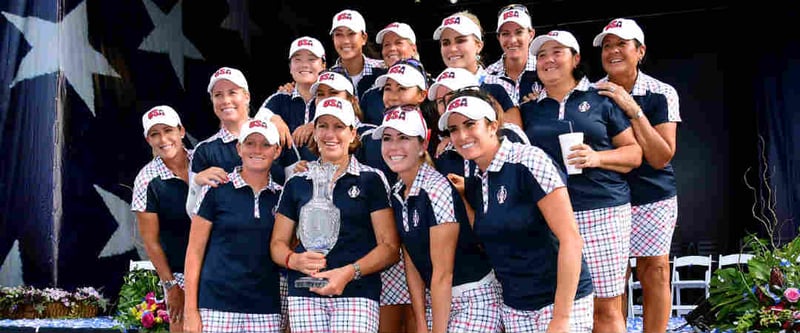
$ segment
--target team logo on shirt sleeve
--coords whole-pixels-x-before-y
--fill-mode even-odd
[[[501,185],[499,189],[496,194],[497,200],[499,204],[503,204],[506,201],[508,193],[504,185]]]
[[[350,197],[354,199],[360,194],[360,192],[359,188],[355,185],[353,185],[347,192]]]
[[[580,112],[587,112],[591,107],[587,101],[583,101],[583,102],[579,104],[578,108]]]

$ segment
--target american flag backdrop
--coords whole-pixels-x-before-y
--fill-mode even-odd
[[[0,261],[0,285],[58,286],[64,288],[87,286],[104,287],[105,296],[115,297],[129,262],[146,256],[139,244],[135,218],[130,209],[133,180],[139,169],[153,157],[141,133],[141,114],[152,106],[166,104],[175,108],[181,116],[191,142],[195,143],[214,133],[219,125],[213,114],[206,88],[209,76],[220,66],[238,67],[247,74],[251,66],[254,37],[264,33],[250,17],[249,1],[245,0],[195,1],[137,0],[2,0],[0,4],[0,36],[0,129]],[[289,81],[285,57],[273,77],[252,74],[248,76],[251,88],[269,85],[269,89],[253,93],[251,105],[255,109],[278,83]],[[291,35],[281,32],[275,42],[288,45]]]

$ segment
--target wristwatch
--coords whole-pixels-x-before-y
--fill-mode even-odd
[[[160,283],[162,287],[166,290],[169,290],[174,287],[178,285],[178,281],[174,279],[166,281],[161,281]]]
[[[354,263],[350,264],[353,266],[355,272],[354,275],[353,280],[359,280],[362,276],[361,270],[359,264],[354,262]]]
[[[644,114],[642,110],[640,109],[636,114],[635,116],[630,119],[638,119],[644,116]]]

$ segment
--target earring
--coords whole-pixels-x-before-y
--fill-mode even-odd
[[[476,61],[480,61],[481,60],[481,56],[478,54],[477,53],[475,57]]]
[[[424,151],[420,151],[419,154],[420,157],[423,157],[425,153]]]

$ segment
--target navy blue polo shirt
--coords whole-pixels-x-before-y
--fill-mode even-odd
[[[434,161],[435,167],[437,171],[444,175],[451,173],[462,176],[464,175],[464,159],[455,149],[451,141]],[[510,123],[504,123],[501,133],[505,138],[512,142],[517,142],[523,144],[530,144],[527,135],[517,125]]]
[[[669,122],[681,123],[679,111],[678,95],[674,88],[670,85],[660,81],[640,71],[630,93],[640,106],[653,127]],[[645,158],[640,166],[625,175],[631,190],[631,204],[635,206],[652,203],[667,199],[677,195],[677,186],[673,168],[670,162],[662,169],[654,169]],[[600,82],[608,81],[607,77],[600,80]]]
[[[219,167],[223,169],[227,172],[232,172],[235,167],[241,165],[241,159],[236,150],[236,145],[239,139],[223,127],[216,133],[196,146],[190,166],[190,171],[196,174],[210,167]],[[282,184],[285,180],[285,174],[282,163],[278,159],[277,163],[273,163],[271,168],[270,173],[276,183]]]
[[[364,93],[359,101],[359,105],[364,115],[364,122],[378,126],[382,123],[385,108],[383,100],[383,91],[382,87],[376,87],[371,88]]]
[[[383,158],[381,153],[382,139],[373,139],[371,133],[377,128],[371,125],[370,127],[360,133],[361,145],[354,155],[360,162],[364,164],[382,171],[388,182],[392,184],[397,181],[397,174],[392,171]]]
[[[362,164],[351,156],[347,171],[336,180],[333,190],[333,203],[340,211],[340,231],[336,246],[326,255],[327,267],[336,268],[351,264],[369,253],[377,244],[370,214],[376,211],[391,207],[388,196],[389,188],[385,178],[380,171]],[[305,173],[298,173],[287,181],[279,202],[277,211],[296,223],[299,221],[300,210],[313,196],[312,180],[307,178]],[[361,297],[378,301],[381,293],[381,283],[380,274],[369,274],[358,280],[354,280],[348,283],[340,297]],[[289,270],[289,296],[312,297],[323,297],[304,288],[294,288],[294,281],[305,275],[295,270]],[[295,252],[305,252],[304,245],[300,244],[296,247]]]
[[[541,93],[537,101],[521,104],[521,110],[525,132],[533,144],[548,153],[564,172],[566,172],[557,135],[570,132],[570,124],[574,131],[584,133],[584,142],[596,151],[610,150],[615,149],[612,143],[612,138],[629,127],[630,122],[623,112],[608,98],[597,93],[597,89],[591,87],[585,76],[562,103],[546,96],[546,90]],[[617,172],[600,168],[585,168],[581,174],[569,175],[568,188],[574,211],[581,211],[622,205],[630,202],[630,193],[628,185],[623,175]]]
[[[537,205],[540,200],[555,189],[564,186],[564,175],[548,155],[536,147],[503,140],[500,148],[485,172],[481,172],[473,161],[469,162],[469,174],[465,179],[465,192],[468,202],[475,211],[474,229],[489,256],[498,278],[503,286],[504,303],[513,308],[528,311],[533,311],[554,303],[557,281],[557,270],[559,245],[558,240],[552,232]],[[588,267],[582,258],[580,277],[575,300],[589,295],[593,289]]]
[[[279,115],[287,125],[292,133],[300,126],[312,121],[315,115],[316,103],[316,99],[312,98],[307,104],[303,99],[296,87],[291,93],[281,92],[277,92],[270,96],[263,104],[261,108],[267,108],[274,114]],[[298,150],[301,160],[305,160],[309,161],[314,160],[318,157],[310,151],[307,146],[299,146]],[[287,166],[297,161],[297,157],[292,148],[285,146],[283,152],[291,151],[291,157],[287,158],[283,158],[278,162],[283,166]]]
[[[292,132],[298,127],[307,123],[313,120],[315,112],[315,104],[313,98],[307,104],[296,88],[291,93],[283,92],[277,92],[268,97],[260,108],[267,108],[275,114],[279,115],[284,121]]]
[[[536,72],[536,56],[529,54],[526,63],[525,68],[521,74],[516,78],[508,77],[504,62],[505,55],[502,55],[500,59],[486,68],[487,73],[494,75],[508,82],[511,86],[507,87],[507,91],[512,100],[518,105],[522,102],[522,96],[525,96],[534,90],[538,91],[542,88],[540,82],[537,90],[533,84],[539,82],[538,76]],[[527,86],[523,87],[523,83],[527,83]]]
[[[131,210],[135,212],[143,212],[156,213],[158,217],[159,229],[159,242],[166,256],[167,262],[172,272],[180,273],[184,271],[185,256],[188,242],[191,221],[184,208],[188,193],[188,184],[169,170],[158,155],[140,170],[135,179],[131,206]],[[189,161],[192,157],[192,151],[187,150]]]
[[[402,199],[405,187],[402,181],[398,181],[392,188],[392,205],[399,234],[410,257],[421,276],[427,288],[431,288],[432,268],[430,234],[432,228],[445,223],[459,223],[459,230],[455,258],[452,285],[457,286],[465,283],[478,281],[489,273],[491,269],[486,253],[481,249],[467,217],[465,207],[457,191],[447,179],[426,163],[422,163],[406,199]]]
[[[199,203],[196,214],[211,222],[212,226],[207,243],[199,284],[198,307],[221,311],[243,313],[272,314],[280,314],[279,267],[274,263],[270,254],[270,241],[274,223],[274,214],[281,190],[281,186],[271,180],[267,186],[256,193],[241,177],[241,170],[238,166],[229,176],[230,181],[215,188],[205,185],[198,199]]]

